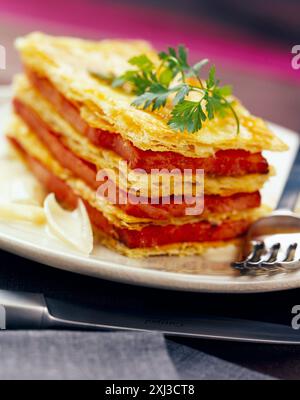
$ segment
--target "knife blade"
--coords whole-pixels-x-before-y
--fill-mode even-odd
[[[48,329],[109,330],[145,332],[159,332],[168,336],[187,337],[259,343],[282,344],[300,344],[300,332],[295,330],[290,326],[273,323],[242,319],[220,317],[215,315],[186,315],[163,311],[154,311],[129,313],[117,307],[107,310],[95,305],[86,305],[78,302],[64,301],[46,297],[42,294],[26,293],[0,290],[0,304],[5,309],[6,329],[10,330],[31,329]]]

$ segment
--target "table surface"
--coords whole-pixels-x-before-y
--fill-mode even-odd
[[[76,378],[79,373],[72,355],[81,342],[86,354],[97,359],[98,363],[102,360],[101,355],[93,355],[95,343],[105,344],[109,340],[122,349],[114,356],[116,360],[125,358],[123,341],[131,341],[132,346],[147,350],[150,339],[154,350],[159,346],[159,358],[165,352],[162,362],[164,366],[163,372],[156,366],[159,375],[151,375],[152,378],[173,378],[172,367],[179,378],[201,379],[214,377],[223,379],[236,378],[259,378],[300,379],[300,346],[280,346],[222,342],[192,339],[178,339],[166,338],[163,344],[160,338],[134,338],[112,336],[92,336],[83,334],[79,337],[66,334],[49,333],[33,334],[26,332],[17,334],[7,331],[7,337],[0,337],[0,352],[3,361],[6,357],[14,357],[16,366],[7,360],[3,365],[17,368],[11,374],[17,377],[21,345],[30,342],[35,354],[34,360],[46,357],[50,365],[69,365],[68,374],[65,370],[56,372],[71,378]],[[128,312],[137,307],[141,310],[157,309],[158,318],[160,309],[169,305],[178,310],[193,310],[207,313],[213,310],[223,315],[274,322],[290,324],[292,307],[300,302],[300,289],[284,292],[249,295],[224,295],[184,293],[131,286],[86,277],[50,268],[10,254],[0,251],[0,289],[42,293],[46,296],[67,301],[82,301],[99,305],[109,312],[110,307],[121,307]],[[286,192],[287,197],[293,197],[300,187],[300,153],[289,181]],[[89,377],[96,373],[86,364],[82,373],[90,373]],[[52,363],[53,351],[49,353],[47,349],[50,345],[56,349],[55,359]],[[11,351],[7,356],[2,347],[11,346]],[[137,376],[135,367],[131,365],[132,377]],[[32,354],[22,355],[31,362]],[[0,379],[4,371],[0,365]],[[128,360],[132,361],[134,357],[131,353]],[[150,377],[141,373],[140,378]],[[113,375],[115,366],[111,366]],[[138,359],[137,364],[143,361]]]
[[[92,303],[101,301],[108,311],[111,304],[131,306],[148,309],[151,299],[161,299],[161,304],[172,301],[177,302],[179,308],[184,304],[193,302],[195,307],[199,303],[199,309],[203,309],[203,304],[209,305],[213,295],[188,294],[134,287],[89,278],[49,268],[4,252],[0,252],[0,289],[43,293],[49,297],[66,300],[83,299]],[[237,367],[246,368],[251,376],[251,371],[259,373],[276,378],[289,379],[300,379],[300,346],[282,346],[251,344],[210,341],[194,339],[178,339],[166,338],[166,346],[170,357],[177,369],[180,369],[183,377],[200,378],[203,374],[202,370],[194,370],[194,364],[198,357],[205,355],[212,356],[220,361],[224,360]],[[271,313],[282,313],[289,317],[292,305],[300,303],[300,290],[294,290],[289,292],[278,293],[271,298],[269,294],[252,296],[248,295],[247,300],[240,295],[228,297],[219,295],[213,299],[215,305],[219,300],[220,310],[226,301],[233,308],[238,309],[236,304],[240,304],[240,313],[242,317],[245,310],[242,305],[247,304],[247,316],[251,311],[254,316],[256,311],[260,309],[260,304],[270,302],[270,313],[266,315],[266,321],[271,318]],[[51,336],[56,344],[56,332],[50,332],[46,343],[51,344]],[[4,336],[0,336],[0,350],[2,343],[6,340]],[[18,357],[18,345],[16,349],[15,357]],[[158,317],[160,305],[156,303],[157,307]],[[7,332],[7,336],[15,334],[11,332]],[[102,339],[99,335],[98,339],[100,343]],[[68,362],[64,359],[59,362]],[[22,332],[26,336],[28,332]],[[16,376],[19,370],[15,370]],[[0,366],[0,377],[2,371]],[[122,358],[122,354],[117,355]],[[61,339],[65,340],[62,335]]]

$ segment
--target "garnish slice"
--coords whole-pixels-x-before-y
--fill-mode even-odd
[[[199,74],[203,67],[208,64],[208,60],[205,59],[191,66],[188,61],[188,50],[183,46],[179,46],[178,49],[169,48],[167,52],[158,53],[160,62],[158,66],[145,54],[130,59],[129,62],[136,69],[127,71],[121,76],[117,78],[113,81],[113,87],[120,87],[129,84],[132,90],[137,96],[132,105],[153,111],[160,109],[166,106],[169,99],[172,95],[172,103],[174,107],[168,124],[173,130],[181,132],[187,131],[191,133],[195,133],[202,129],[203,123],[207,120],[211,120],[218,116],[225,117],[230,111],[236,120],[237,131],[237,135],[240,130],[240,121],[232,102],[228,98],[232,93],[232,88],[229,86],[220,86],[220,82],[216,77],[216,71],[215,66],[211,66],[208,77],[204,82],[200,79]],[[200,99],[196,101],[192,101],[188,96],[193,92],[199,94]]]
[[[90,220],[83,202],[79,200],[77,209],[71,212],[64,210],[57,201],[54,194],[52,193],[45,199],[44,207],[48,225],[52,233],[62,241],[76,249],[76,250],[88,255],[93,251],[93,233]]]

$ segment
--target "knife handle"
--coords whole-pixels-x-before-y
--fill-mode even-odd
[[[48,314],[46,304],[43,295],[39,294],[24,293],[11,291],[0,290],[0,329],[7,329],[17,330],[24,329],[39,329],[43,326],[43,322],[47,315]]]

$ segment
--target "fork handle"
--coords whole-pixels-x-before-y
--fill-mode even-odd
[[[287,191],[283,197],[280,201],[279,205],[276,211],[278,210],[283,211],[298,213],[299,215],[300,211],[300,192],[291,191]]]

